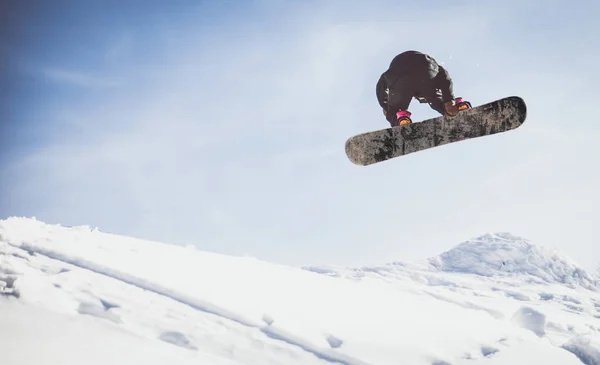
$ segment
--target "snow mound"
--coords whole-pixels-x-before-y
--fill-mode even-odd
[[[540,337],[544,336],[546,333],[546,326],[547,320],[545,315],[532,308],[528,307],[522,307],[518,310],[517,310],[511,319],[512,322],[523,328],[531,331]]]
[[[548,283],[560,283],[573,288],[579,286],[596,291],[598,287],[595,278],[579,267],[563,254],[557,251],[533,244],[523,238],[515,236],[509,233],[497,233],[495,234],[487,234],[460,244],[454,248],[430,260],[430,264],[439,270],[449,272],[471,273],[483,276],[522,275],[529,275],[532,279]]]

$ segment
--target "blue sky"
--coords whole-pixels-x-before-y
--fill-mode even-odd
[[[32,216],[49,223],[98,226],[103,231],[178,244],[193,244],[204,250],[255,257],[291,265],[314,264],[358,265],[399,260],[416,260],[442,252],[467,239],[491,231],[507,231],[564,251],[588,269],[597,266],[600,251],[596,234],[600,179],[598,136],[600,131],[594,112],[598,97],[598,48],[594,46],[600,27],[595,18],[600,6],[594,2],[514,1],[475,3],[471,2],[323,1],[130,1],[29,3],[4,7],[0,51],[6,66],[0,77],[9,88],[4,88],[0,105],[2,145],[0,157],[0,217]],[[351,135],[388,126],[375,99],[375,82],[396,54],[411,48],[428,53],[446,66],[454,80],[455,93],[478,105],[513,94],[525,98],[529,112],[525,126],[513,132],[439,148],[365,168],[350,164],[344,153],[344,141]],[[435,116],[430,109],[413,101],[411,108],[415,121]]]

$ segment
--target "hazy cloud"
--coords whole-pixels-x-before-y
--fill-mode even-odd
[[[55,69],[44,69],[42,72],[45,77],[56,82],[84,88],[109,88],[119,86],[121,82],[110,78],[97,76],[91,75],[93,74],[78,71],[53,68]]]

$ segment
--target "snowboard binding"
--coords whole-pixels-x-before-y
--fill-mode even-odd
[[[403,111],[401,110],[396,113],[397,122],[397,126],[400,126],[412,124],[412,122],[411,117],[410,119],[411,113],[408,111]]]
[[[463,100],[463,98],[461,97],[457,97],[455,100],[457,108],[458,108],[459,112],[464,110],[471,109],[472,107],[471,103],[467,101]]]

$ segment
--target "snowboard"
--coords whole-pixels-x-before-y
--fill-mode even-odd
[[[367,132],[350,137],[345,144],[345,149],[348,159],[355,164],[365,166],[378,163],[409,154],[460,141],[501,133],[515,129],[522,125],[526,118],[527,109],[524,100],[517,96],[510,96],[462,111],[456,117],[442,116],[406,125]]]

